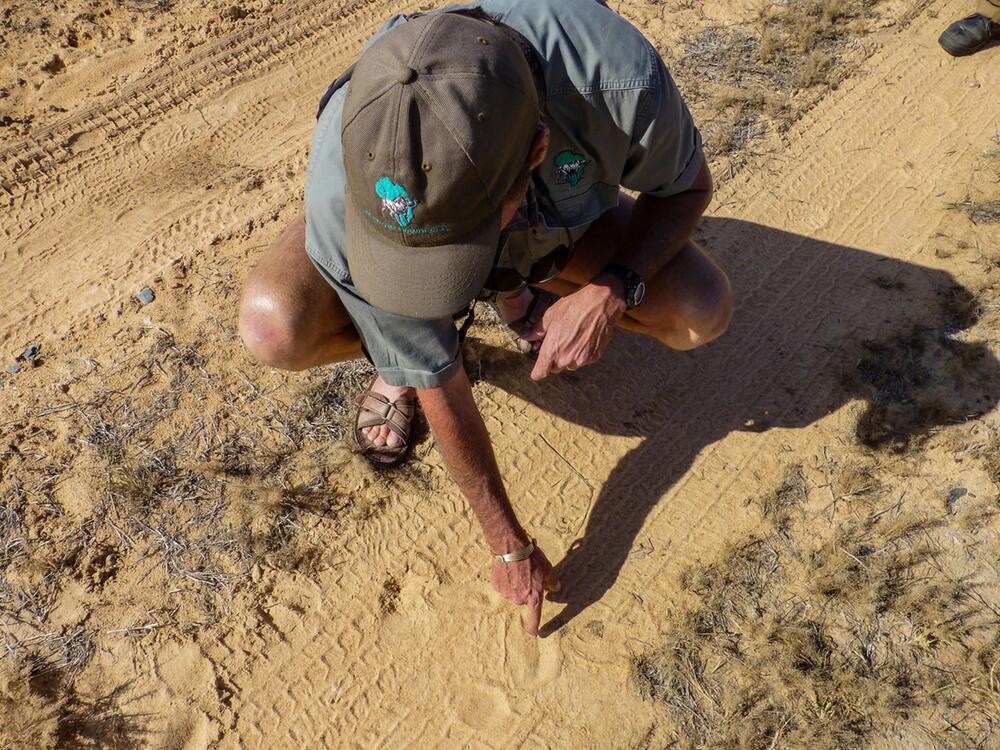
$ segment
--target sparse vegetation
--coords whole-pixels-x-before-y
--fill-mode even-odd
[[[775,490],[764,497],[761,502],[761,511],[764,517],[771,519],[777,526],[782,526],[790,522],[790,514],[792,510],[800,506],[806,500],[806,488],[805,481],[800,469],[797,467],[787,473],[780,484]]]
[[[948,204],[948,209],[959,211],[969,217],[970,220],[977,224],[995,224],[1000,223],[1000,200],[975,200],[968,196],[961,201]]]
[[[743,152],[764,134],[769,126],[782,131],[824,94],[847,76],[850,67],[844,60],[849,49],[853,60],[868,55],[855,41],[869,32],[877,18],[876,9],[881,0],[787,0],[763,5],[756,23],[750,28],[711,25],[686,42],[680,59],[671,66],[701,125],[708,158],[726,156],[740,160]]]
[[[1000,723],[998,612],[978,593],[976,573],[957,566],[943,554],[945,533],[955,535],[941,515],[926,515],[898,504],[879,511],[845,514],[829,533],[820,533],[810,513],[787,516],[782,524],[767,514],[758,533],[722,551],[714,562],[694,568],[685,577],[685,587],[697,597],[697,606],[672,614],[663,645],[638,655],[633,664],[634,685],[644,697],[664,704],[675,729],[670,747],[754,750],[774,748],[862,748],[900,722],[932,739],[934,748],[986,747]],[[804,508],[805,499],[787,478],[772,495],[789,501],[782,506]],[[988,526],[980,524],[962,539],[969,549],[987,543]]]
[[[962,200],[950,203],[946,206],[951,210],[963,213],[975,224],[1000,224],[1000,195],[994,187],[989,197],[975,198],[968,194]],[[1000,147],[987,150],[982,157],[990,166],[994,173],[992,182],[994,186],[1000,184]],[[994,140],[1000,141],[1000,136]]]
[[[353,412],[353,397],[371,376],[369,365],[356,363],[315,372],[296,390],[266,392],[251,382],[232,384],[233,391],[222,394],[205,348],[206,335],[195,335],[193,344],[181,344],[164,328],[147,324],[129,331],[135,353],[111,371],[84,359],[84,372],[73,385],[73,397],[38,409],[31,418],[13,423],[10,445],[0,450],[4,471],[0,481],[0,674],[7,680],[0,696],[33,707],[28,715],[38,731],[20,726],[18,733],[30,747],[96,747],[102,733],[123,738],[120,747],[134,747],[140,726],[118,709],[117,698],[84,699],[73,684],[103,639],[125,639],[135,648],[164,627],[177,634],[193,623],[203,626],[217,622],[240,595],[251,600],[261,592],[249,586],[252,567],[312,575],[330,565],[337,535],[377,514],[385,502],[385,490],[400,482],[425,487],[419,466],[370,480],[376,489],[354,498],[332,486],[317,465],[332,473],[350,456],[340,445]],[[122,584],[131,599],[163,601],[161,610],[132,609],[123,623],[52,625],[54,605],[71,580],[96,595]],[[70,515],[55,490],[71,473],[86,479],[72,499],[78,506]],[[243,420],[241,390],[252,398],[257,418]],[[211,406],[183,409],[189,401]],[[68,436],[56,441],[57,430]]]
[[[834,493],[837,498],[847,501],[858,501],[864,503],[870,503],[879,498],[883,491],[883,483],[878,474],[877,468],[872,460],[856,457],[850,457],[839,466],[834,481]]]
[[[941,291],[942,322],[939,330],[916,326],[908,333],[883,340],[864,342],[854,373],[847,376],[847,383],[866,397],[868,404],[857,420],[855,436],[860,444],[870,449],[902,453],[917,447],[937,429],[980,416],[996,404],[998,383],[992,373],[991,360],[987,346],[965,342],[960,347],[950,336],[955,332],[967,329],[978,321],[982,310],[982,299],[959,286]]]
[[[0,728],[0,745],[11,750],[129,750],[138,746],[146,736],[146,715],[125,712],[120,690],[101,695],[82,695],[71,687],[60,683],[43,687],[25,666],[8,663],[0,665],[0,708],[4,713],[5,720]]]

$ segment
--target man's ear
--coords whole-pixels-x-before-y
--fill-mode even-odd
[[[529,168],[532,170],[539,166],[544,159],[550,142],[550,132],[548,127],[544,122],[539,124],[529,155]]]

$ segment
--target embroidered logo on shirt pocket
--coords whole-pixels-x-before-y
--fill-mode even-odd
[[[560,152],[555,156],[553,163],[556,168],[556,184],[567,184],[575,188],[582,180],[586,170],[586,165],[591,162],[582,155],[567,149]]]

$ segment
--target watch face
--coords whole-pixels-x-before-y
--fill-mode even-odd
[[[631,291],[630,298],[630,307],[634,308],[643,302],[646,294],[646,288],[644,282],[640,281]]]

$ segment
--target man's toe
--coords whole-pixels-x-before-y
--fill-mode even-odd
[[[374,426],[365,429],[364,433],[368,440],[376,447],[385,447],[385,437],[383,433],[383,426]]]

